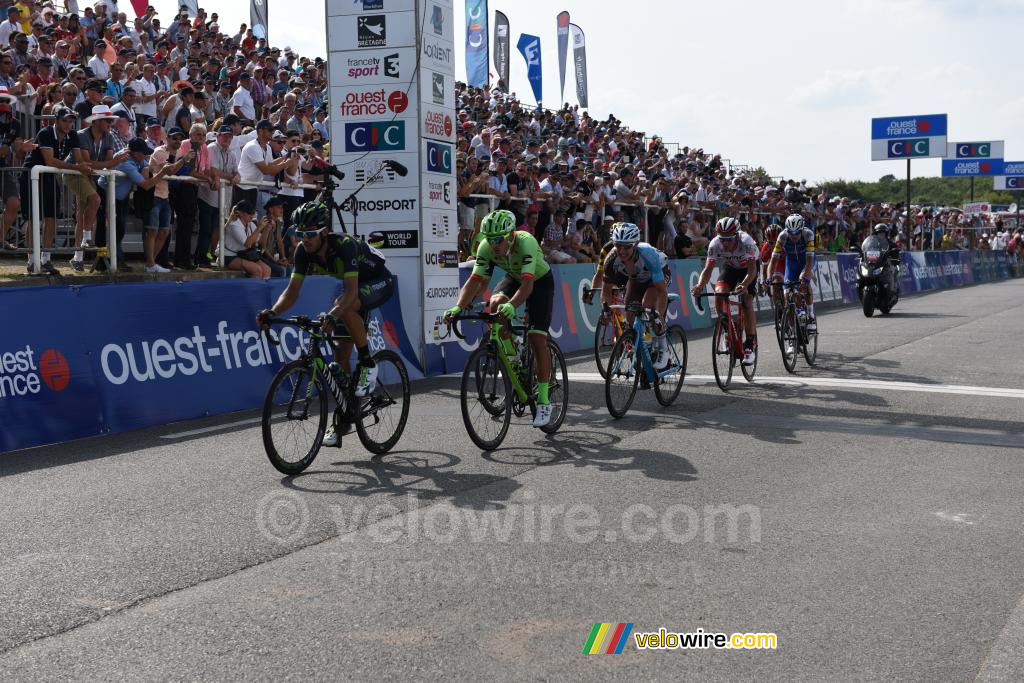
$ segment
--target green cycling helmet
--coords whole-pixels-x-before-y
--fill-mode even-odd
[[[330,222],[330,218],[328,209],[324,203],[316,202],[308,202],[297,207],[293,213],[292,220],[296,229],[305,231],[321,229],[328,226]]]
[[[496,210],[486,215],[481,224],[481,232],[486,238],[495,237],[504,237],[509,235],[516,227],[516,222],[514,214],[507,210]]]

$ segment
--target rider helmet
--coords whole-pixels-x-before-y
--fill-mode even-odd
[[[765,232],[765,241],[769,243],[774,243],[778,238],[781,231],[780,226],[776,224],[771,224],[766,227]]]
[[[329,226],[330,222],[329,217],[329,212],[327,207],[323,202],[310,201],[299,206],[293,211],[292,220],[295,228],[299,231],[309,231],[318,230]]]
[[[721,237],[728,239],[736,236],[739,231],[739,223],[734,217],[724,217],[719,219],[716,225],[716,233]]]
[[[612,232],[612,241],[617,244],[637,244],[640,240],[641,235],[638,226],[632,223],[624,222],[614,224]]]
[[[507,210],[496,210],[486,215],[481,224],[481,233],[487,238],[507,237],[516,227],[516,222],[514,214]]]
[[[889,225],[882,223],[880,223],[875,225],[871,232],[874,234],[882,233],[888,236],[889,229]]]
[[[805,220],[800,214],[792,214],[786,219],[785,228],[788,234],[794,236],[799,235],[805,228]]]

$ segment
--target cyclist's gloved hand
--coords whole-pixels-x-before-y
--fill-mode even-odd
[[[594,296],[594,291],[588,287],[584,292],[582,296],[582,300],[584,304],[589,305],[593,302]]]
[[[497,308],[497,313],[509,320],[513,319],[516,315],[515,308],[511,303],[507,302],[500,304]]]
[[[271,320],[273,319],[274,315],[270,309],[264,309],[259,311],[256,318],[257,323],[261,329],[267,329]]]
[[[738,294],[743,294],[745,291],[745,286],[741,284],[739,285],[738,285],[734,288],[733,293]]]
[[[447,321],[454,317],[458,315],[462,312],[462,308],[457,305],[446,310],[444,316],[445,320]]]

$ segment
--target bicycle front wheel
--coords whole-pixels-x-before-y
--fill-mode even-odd
[[[310,362],[300,359],[284,365],[277,373],[272,381],[264,402],[262,417],[262,434],[265,450],[272,465],[283,474],[292,475],[302,472],[313,462],[322,444],[328,420],[328,393],[322,378],[317,377]]]
[[[605,383],[606,403],[610,414],[617,419],[623,417],[627,412],[635,396],[639,379],[638,349],[635,340],[635,332],[630,330],[619,337],[614,346],[609,360],[608,373]]]
[[[806,325],[805,327],[805,343],[803,346],[803,354],[809,366],[814,366],[816,358],[818,343],[818,332],[806,332]]]
[[[716,322],[712,339],[713,349],[713,369],[716,382],[723,391],[727,391],[734,370],[735,358],[730,336],[729,325],[726,318],[720,316]]]
[[[594,355],[596,364],[599,372],[603,379],[608,377],[608,363],[615,340],[615,325],[613,320],[609,317],[606,321],[604,318],[598,321],[595,333],[594,344]]]
[[[662,406],[669,406],[675,401],[682,387],[685,378],[688,356],[688,348],[686,334],[681,326],[670,326],[666,332],[666,336],[668,343],[669,364],[667,368],[660,372],[665,373],[655,385],[654,389],[655,397]]]
[[[755,362],[751,365],[745,365],[741,363],[741,370],[743,375],[747,382],[753,382],[755,377],[758,360],[758,349],[755,349]]]
[[[492,344],[484,343],[471,354],[462,376],[460,395],[461,411],[465,427],[472,441],[482,450],[492,450],[498,447],[506,436],[511,421],[512,401],[512,386]]]
[[[796,313],[795,306],[789,305],[783,313],[782,324],[782,330],[780,340],[780,345],[784,366],[789,373],[794,373],[798,354],[800,349],[798,323]]]
[[[376,386],[369,396],[363,399],[351,399],[360,401],[356,427],[359,438],[365,448],[375,454],[382,454],[391,450],[401,437],[408,418],[410,403],[410,384],[407,372],[401,357],[393,351],[385,350],[374,355],[373,359],[378,368],[378,378]]]

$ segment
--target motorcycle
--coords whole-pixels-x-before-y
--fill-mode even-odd
[[[855,249],[859,257],[856,286],[858,298],[862,303],[864,315],[871,318],[876,308],[884,315],[888,314],[899,300],[899,290],[900,278],[898,256],[898,248],[890,247],[889,242],[875,235],[869,235],[860,247]]]

